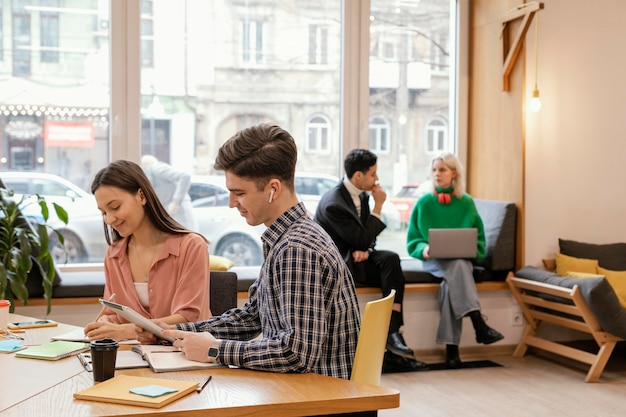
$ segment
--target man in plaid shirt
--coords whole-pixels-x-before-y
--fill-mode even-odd
[[[353,279],[335,244],[325,231],[310,218],[294,191],[294,177],[297,154],[295,142],[289,133],[276,125],[260,124],[242,130],[229,139],[219,150],[215,165],[216,169],[225,171],[226,184],[230,192],[230,207],[236,207],[250,225],[266,224],[267,228],[262,237],[265,259],[258,278],[249,289],[249,300],[243,307],[232,309],[219,316],[201,322],[185,323],[167,327],[163,334],[176,338],[174,346],[180,347],[188,359],[204,362],[214,362],[252,369],[279,372],[312,372],[334,377],[350,379],[360,325],[360,316]]]

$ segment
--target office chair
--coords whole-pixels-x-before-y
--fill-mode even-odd
[[[371,301],[367,303],[363,315],[360,332],[358,339],[354,362],[350,379],[353,381],[375,385],[379,385],[382,371],[382,366],[385,350],[394,298],[396,290],[392,290],[390,294],[382,299]]]
[[[220,315],[229,309],[237,307],[237,274],[233,272],[223,271],[210,271],[210,308],[213,315],[216,316]]]

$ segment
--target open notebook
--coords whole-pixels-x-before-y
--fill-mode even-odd
[[[89,337],[85,336],[83,328],[77,328],[68,332],[51,337],[51,340],[72,341],[89,343]],[[127,344],[129,345],[140,344],[139,340],[133,339],[129,340],[125,340],[117,342],[120,344]]]
[[[212,368],[223,366],[217,363],[208,363],[193,361],[186,358],[185,354],[173,346],[153,345],[136,345],[132,347],[132,351],[139,353],[149,364],[153,371],[158,373],[162,372],[192,370]]]

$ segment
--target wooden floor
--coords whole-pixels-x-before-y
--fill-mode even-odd
[[[626,416],[626,346],[618,345],[598,383],[585,383],[584,379],[588,368],[581,364],[544,353],[534,351],[522,358],[514,358],[509,355],[497,355],[470,359],[488,359],[503,365],[503,367],[388,374],[382,376],[381,385],[398,389],[401,393],[400,408],[379,411],[378,417],[423,416],[433,417],[454,416],[472,417],[499,416],[513,417],[574,416]],[[428,361],[439,361],[441,358],[419,358]]]

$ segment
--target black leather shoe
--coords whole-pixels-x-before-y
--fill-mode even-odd
[[[487,344],[491,344],[503,339],[505,337],[501,333],[496,330],[485,325],[480,331],[476,333],[476,339],[477,343]]]
[[[462,363],[459,357],[454,357],[456,358],[446,358],[445,364],[448,369],[457,369],[461,368],[462,364]]]
[[[387,339],[386,349],[391,352],[402,357],[409,359],[414,359],[414,352],[407,346],[401,333],[395,332],[388,335],[388,341]]]
[[[393,372],[402,371],[412,371],[427,370],[428,366],[426,363],[419,361],[414,358],[408,358],[400,356],[388,351],[389,352],[385,352],[383,368]]]

